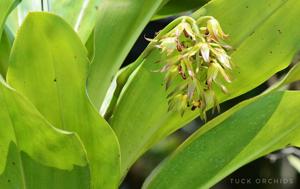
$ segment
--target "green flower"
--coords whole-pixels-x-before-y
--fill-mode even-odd
[[[224,42],[227,36],[223,31],[218,21],[214,18],[210,16],[206,16],[199,19],[197,21],[190,17],[186,17],[186,16],[172,22],[177,24],[173,27],[167,27],[170,31],[163,31],[163,34],[159,34],[155,39],[151,40],[155,47],[161,49],[161,52],[166,58],[161,61],[163,65],[159,72],[165,73],[165,86],[168,93],[168,97],[169,111],[176,111],[183,115],[185,111],[198,109],[200,113],[201,118],[205,119],[206,108],[211,105],[219,109],[219,107],[215,91],[213,85],[215,85],[221,89],[224,93],[228,92],[226,87],[219,81],[221,79],[229,83],[231,82],[228,71],[232,69],[231,59],[227,52],[232,48]]]

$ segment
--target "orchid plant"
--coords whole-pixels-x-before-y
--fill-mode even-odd
[[[147,178],[142,187],[146,189],[156,189],[209,188],[240,167],[260,157],[289,146],[300,147],[300,92],[288,90],[289,84],[300,79],[300,64],[290,66],[299,49],[300,31],[298,20],[300,13],[300,0],[211,0],[188,0],[184,1],[168,0],[40,0],[0,0],[0,169],[0,188],[7,189],[112,189],[119,188],[131,167],[150,149],[173,133],[199,117],[204,120],[204,125],[200,127],[164,160]],[[133,63],[122,67],[123,62],[147,24],[151,21],[172,16],[176,18],[151,39],[147,47]],[[287,67],[289,71],[263,93],[245,100],[222,113],[222,103],[251,91]],[[212,119],[206,117],[206,112],[216,108],[220,114]]]

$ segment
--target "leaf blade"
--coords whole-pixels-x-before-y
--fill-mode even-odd
[[[64,173],[64,171],[75,173],[81,173],[86,169],[82,167],[87,165],[86,153],[81,142],[76,134],[56,129],[45,120],[42,116],[29,101],[7,85],[2,79],[0,82],[0,102],[1,106],[0,115],[1,124],[0,128],[1,132],[0,143],[0,149],[1,153],[0,162],[0,182],[2,187],[9,188],[26,188],[28,184],[34,183],[33,179],[25,178],[24,171],[36,171],[42,173],[47,173],[46,171],[50,169],[48,166],[52,167],[52,175],[57,172]],[[44,187],[51,188],[53,181],[49,179],[51,175],[42,179],[50,184]],[[38,167],[32,166],[32,168],[24,167],[25,162],[29,163],[34,162],[40,166]],[[25,153],[31,160],[29,161],[25,160],[22,155]],[[73,170],[74,167],[78,167],[77,172]],[[67,185],[68,181],[66,184],[62,184],[62,187]],[[40,167],[44,167],[42,172]],[[61,176],[65,176],[63,173]]]
[[[188,185],[192,188],[208,188],[241,166],[255,159],[273,151],[280,149],[288,145],[300,145],[294,142],[294,137],[299,136],[300,126],[295,115],[288,123],[286,117],[290,117],[292,112],[298,112],[300,92],[285,91],[287,92],[274,92],[270,94],[244,102],[238,105],[233,110],[229,110],[226,115],[222,115],[216,118],[217,121],[210,122],[204,127],[191,136],[185,143],[176,150],[173,155],[155,170],[145,183],[144,188],[162,188],[167,184],[174,188],[178,188]],[[180,177],[175,176],[180,173],[186,176]],[[291,99],[298,99],[292,103]],[[172,180],[174,175],[177,179]]]
[[[119,149],[117,139],[113,131],[104,119],[99,115],[90,102],[86,94],[86,81],[89,63],[87,56],[87,51],[74,31],[64,20],[57,16],[49,13],[36,12],[28,15],[19,31],[18,36],[14,44],[11,56],[7,78],[8,82],[20,92],[30,99],[40,112],[54,125],[58,128],[75,132],[79,135],[85,146],[91,170],[91,188],[112,188],[117,187],[119,180]],[[40,35],[34,35],[34,31],[38,31]],[[35,51],[38,46],[39,52]]]
[[[95,51],[96,53],[92,63],[88,79],[88,93],[93,103],[98,110],[99,110],[113,77],[117,72],[142,30],[160,5],[163,0],[154,0],[156,1],[148,0],[144,1],[136,0],[116,0],[118,1],[103,0],[99,8],[99,13],[95,33]]]

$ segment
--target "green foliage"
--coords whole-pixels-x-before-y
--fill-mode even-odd
[[[147,24],[162,2],[162,0],[148,0],[144,1],[136,0],[118,0],[114,1],[108,0],[103,0],[99,8],[99,12],[97,24],[95,28],[95,56],[92,63],[88,79],[88,84],[87,88],[91,99],[96,108],[99,109],[103,101],[112,79],[117,72],[130,50],[145,26]]]
[[[6,189],[26,188],[31,189],[63,189],[67,188],[82,189],[117,189],[133,163],[155,144],[199,116],[199,112],[185,108],[184,116],[176,111],[168,111],[169,105],[167,99],[169,92],[165,90],[166,72],[155,72],[172,61],[169,55],[176,51],[181,51],[175,55],[184,56],[187,52],[192,61],[185,64],[186,72],[178,68],[177,61],[172,73],[182,76],[189,71],[198,72],[196,66],[191,69],[186,65],[195,64],[197,58],[203,61],[208,68],[211,64],[210,59],[220,61],[221,72],[227,65],[226,74],[215,74],[215,70],[208,71],[201,85],[207,85],[215,94],[215,100],[221,103],[252,90],[289,65],[299,49],[300,31],[298,24],[300,2],[296,0],[233,0],[229,1],[215,0],[203,5],[208,1],[138,0],[84,0],[44,1],[23,0],[22,2],[11,0],[0,0],[0,187]],[[257,158],[290,145],[300,146],[300,128],[298,115],[300,104],[300,93],[296,91],[286,91],[284,86],[300,79],[298,63],[283,79],[258,96],[244,101],[207,123],[190,137],[161,164],[157,167],[144,184],[143,188],[209,188],[236,169]],[[192,15],[175,19],[156,36],[136,61],[124,68],[120,69],[122,63],[145,26],[151,19],[184,12],[197,9]],[[213,42],[225,49],[223,42],[225,36],[218,25],[211,26],[218,21],[226,34],[229,34],[228,43],[234,48],[226,52],[226,58],[231,60],[230,70],[227,63],[221,61],[214,48],[208,50],[214,53],[207,55],[207,46],[198,45],[193,37],[198,36],[199,40],[204,36],[204,42]],[[208,103],[202,110],[206,111],[213,107],[214,103]],[[189,81],[193,82],[200,78],[191,76]],[[199,24],[205,18],[211,18],[206,23]],[[187,19],[191,20],[193,24],[184,25]],[[228,83],[227,74],[231,76],[232,82]],[[172,85],[178,86],[178,77]],[[229,92],[224,94],[224,84]],[[185,92],[193,91],[189,86]]]
[[[91,169],[92,187],[97,188],[101,187],[114,188],[118,182],[119,178],[119,149],[117,140],[112,130],[105,120],[99,116],[86,95],[86,90],[85,86],[88,70],[89,63],[86,50],[73,30],[60,17],[47,13],[30,13],[26,18],[23,25],[18,32],[18,37],[15,41],[11,55],[10,61],[10,65],[7,76],[8,83],[17,90],[26,96],[49,121],[58,128],[76,132],[80,137],[85,147]],[[35,29],[39,31],[39,35],[34,34]],[[36,54],[36,49],[40,50]]]
[[[49,123],[29,101],[10,87],[1,78],[0,89],[0,103],[1,107],[0,114],[1,123],[0,132],[1,155],[0,162],[0,183],[4,184],[8,188],[26,188],[26,183],[30,184],[34,180],[28,181],[25,175],[26,173],[37,172],[43,173],[44,171],[37,166],[31,165],[32,161],[25,157],[29,156],[38,163],[42,163],[44,166],[48,166],[63,170],[72,170],[75,165],[80,166],[85,166],[87,163],[86,154],[81,142],[75,133],[66,132],[55,128]]]
[[[209,188],[214,184],[234,170],[247,163],[261,156],[290,145],[300,146],[299,140],[300,126],[297,116],[287,120],[288,115],[299,113],[300,101],[300,93],[288,91],[286,92],[276,92],[246,101],[236,106],[210,122],[204,127],[196,132],[182,145],[174,152],[170,158],[160,165],[153,173],[145,184],[144,188],[153,188],[157,189],[170,187],[180,189],[187,185],[191,188]]]

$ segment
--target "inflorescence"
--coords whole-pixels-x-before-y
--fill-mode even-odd
[[[232,69],[231,59],[227,52],[232,48],[224,42],[228,36],[223,31],[218,21],[214,18],[210,16],[204,16],[197,20],[187,16],[179,18],[180,22],[170,29],[169,31],[157,36],[155,39],[151,40],[155,47],[161,49],[162,53],[166,58],[159,62],[163,64],[163,65],[159,72],[165,73],[165,86],[168,93],[168,97],[169,111],[176,111],[180,112],[182,116],[187,109],[195,110],[199,108],[201,118],[206,119],[206,109],[208,104],[212,103],[213,106],[219,108],[213,85],[215,85],[221,89],[226,94],[227,90],[222,81],[231,82],[231,81],[227,71]],[[221,74],[221,78],[217,77]]]

